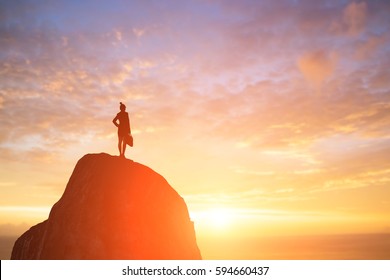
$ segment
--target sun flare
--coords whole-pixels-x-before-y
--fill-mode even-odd
[[[227,209],[219,208],[215,208],[217,209],[212,209],[209,211],[209,215],[208,219],[209,224],[217,228],[224,228],[228,227],[232,220],[232,212]]]
[[[198,226],[203,228],[209,231],[209,230],[214,231],[225,230],[232,226],[234,222],[234,215],[232,209],[224,208],[210,208],[200,211],[192,212],[191,214],[192,218]]]

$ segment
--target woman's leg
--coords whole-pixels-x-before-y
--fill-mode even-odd
[[[122,152],[123,156],[125,156],[126,146],[127,145],[125,139],[125,137],[122,137]]]
[[[122,153],[122,148],[123,136],[119,136],[118,134],[118,149],[121,157]]]

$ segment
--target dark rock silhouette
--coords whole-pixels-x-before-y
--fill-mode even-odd
[[[52,208],[48,220],[36,225],[19,237],[14,246],[11,259],[201,259],[200,251],[197,246],[194,225],[190,220],[186,204],[182,198],[167,182],[163,177],[147,167],[126,159],[105,154],[88,154],[79,160],[61,198]]]

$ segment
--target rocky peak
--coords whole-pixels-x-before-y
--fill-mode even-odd
[[[193,222],[189,218],[187,207],[183,199],[168,183],[163,177],[148,167],[130,160],[102,153],[103,154],[88,154],[79,160],[69,180],[64,193],[60,199],[52,208],[48,220],[34,226],[20,237],[15,243],[11,258],[16,259],[202,259],[197,245]]]

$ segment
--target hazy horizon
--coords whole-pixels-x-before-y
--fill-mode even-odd
[[[377,233],[375,234],[351,234],[329,235],[297,236],[285,236],[263,237],[248,239],[224,239],[224,237],[204,239],[198,237],[198,245],[204,260],[233,259],[245,259],[249,260],[254,259],[279,260],[304,260],[308,259],[317,260],[390,260],[390,233]],[[5,260],[10,259],[13,246],[18,236],[0,236],[0,259]]]

